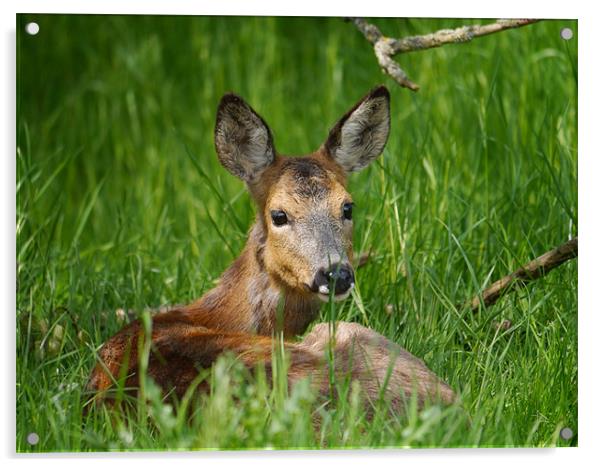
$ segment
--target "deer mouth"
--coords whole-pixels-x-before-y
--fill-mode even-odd
[[[324,302],[329,302],[331,297],[336,302],[344,300],[350,295],[351,291],[354,287],[354,281],[349,286],[349,287],[345,292],[339,293],[332,293],[327,285],[323,285],[319,286],[317,292],[315,292],[319,299]]]
[[[321,268],[316,272],[312,283],[309,288],[322,302],[328,302],[332,299],[334,301],[342,301],[348,297],[355,285],[355,282],[353,270],[348,262],[331,264],[326,268]]]

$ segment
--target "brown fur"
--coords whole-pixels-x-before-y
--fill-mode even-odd
[[[257,218],[242,253],[223,274],[218,285],[194,303],[152,317],[151,351],[147,372],[164,390],[181,397],[202,368],[209,368],[220,354],[231,351],[250,369],[263,362],[269,369],[273,344],[270,336],[281,330],[287,339],[303,333],[319,312],[320,302],[309,286],[319,268],[332,262],[349,263],[352,258],[352,222],[342,217],[341,205],[352,201],[345,188],[347,173],[364,166],[380,154],[388,133],[388,92],[382,86],[369,94],[339,121],[331,131],[326,144],[313,154],[300,158],[282,157],[274,151],[271,132],[261,117],[237,96],[225,95],[219,108],[216,129],[216,146],[220,160],[229,171],[245,181],[257,205]],[[356,324],[337,322],[334,351],[336,378],[351,377],[359,382],[367,402],[376,400],[384,391],[394,409],[401,410],[404,398],[415,391],[421,404],[427,399],[438,399],[448,403],[455,399],[453,391],[426,367],[423,362],[376,332]],[[102,398],[121,374],[126,377],[126,387],[136,388],[138,384],[138,347],[144,334],[140,322],[136,321],[123,329],[104,344],[99,353],[99,361],[92,373],[87,387]],[[288,380],[291,385],[302,378],[309,378],[316,389],[326,397],[331,393],[325,354],[330,339],[328,324],[319,324],[300,342],[286,341],[285,347],[292,357]],[[272,226],[271,213],[274,209],[287,212],[288,223],[285,227]],[[345,148],[354,159],[349,159],[340,148]]]

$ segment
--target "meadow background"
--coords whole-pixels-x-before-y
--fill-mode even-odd
[[[380,73],[371,47],[353,25],[337,18],[260,18],[22,15],[18,16],[17,215],[17,450],[26,452],[143,449],[393,447],[577,445],[577,265],[575,260],[522,290],[475,314],[455,307],[488,283],[577,234],[577,21],[549,21],[460,44],[401,56],[401,65],[422,88],[416,95]],[[304,154],[320,146],[334,122],[374,85],[385,82],[392,94],[392,128],[383,158],[349,181],[355,204],[355,250],[373,250],[375,259],[357,272],[357,294],[336,308],[336,318],[368,325],[420,357],[462,396],[462,403],[452,407],[409,408],[407,416],[395,416],[378,406],[372,419],[366,418],[355,396],[327,406],[317,404],[308,388],[301,385],[289,394],[280,384],[248,383],[235,362],[224,358],[208,375],[216,389],[190,408],[165,406],[151,386],[142,413],[121,415],[95,408],[83,416],[81,408],[88,396],[82,391],[100,345],[124,324],[118,310],[142,311],[193,300],[209,289],[242,247],[255,212],[242,184],[220,167],[212,145],[216,104],[225,91],[240,93],[271,124],[277,149],[284,154]],[[472,23],[455,19],[375,19],[384,34],[399,37]],[[33,20],[41,26],[37,37],[24,34],[24,24]],[[570,427],[576,435],[568,442],[558,437],[561,427]],[[560,29],[570,27],[575,35],[569,42],[560,38]],[[39,443],[31,447],[25,439],[30,432],[39,434]],[[513,324],[506,330],[494,325],[505,318]],[[334,314],[325,305],[322,321]]]

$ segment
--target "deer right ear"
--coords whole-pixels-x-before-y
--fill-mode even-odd
[[[228,93],[222,97],[218,107],[215,130],[215,144],[218,157],[222,165],[232,174],[249,183],[255,182],[267,167],[274,161],[275,155],[271,132],[264,120],[240,97],[232,93]]]
[[[361,170],[381,154],[387,141],[390,128],[389,92],[386,87],[380,86],[375,88],[355,105],[352,109],[343,116],[331,130],[324,146],[329,155],[348,173]]]

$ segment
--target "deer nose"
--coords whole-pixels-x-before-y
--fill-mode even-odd
[[[334,286],[335,295],[345,294],[354,284],[354,275],[353,271],[349,265],[340,263],[331,266],[327,269],[322,268],[317,273],[314,279],[314,283],[312,289],[323,294],[329,294],[332,286]]]

